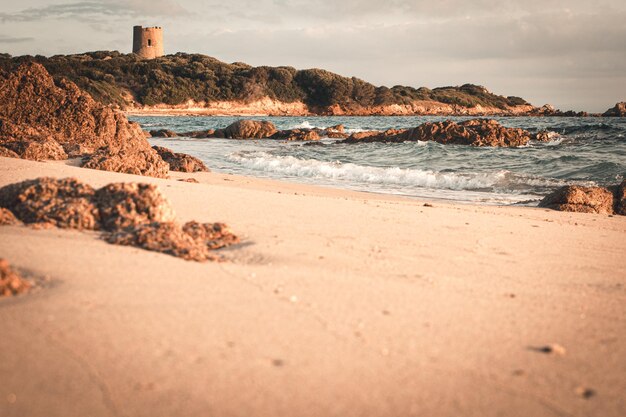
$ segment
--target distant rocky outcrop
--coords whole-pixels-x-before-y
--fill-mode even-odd
[[[210,172],[207,166],[199,159],[183,153],[177,153],[167,148],[158,146],[151,147],[158,153],[160,157],[168,163],[171,171],[186,172],[186,173],[201,172]]]
[[[98,163],[86,161],[88,167],[160,177],[167,177],[168,165],[151,149],[138,124],[129,122],[121,112],[112,110],[95,101],[87,94],[83,92],[73,83],[62,79],[56,83],[43,66],[35,63],[26,63],[4,77],[0,86],[0,146],[13,152],[22,158],[39,160],[50,159],[61,159],[98,153]],[[108,158],[129,161],[125,162],[105,163]]]
[[[174,137],[178,137],[178,135],[176,132],[166,129],[161,129],[157,130],[150,130],[149,133],[151,137],[170,138]]]
[[[558,117],[585,117],[592,116],[587,112],[581,111],[577,112],[573,110],[562,111],[549,104],[546,104],[540,108],[536,108],[527,113],[530,116],[535,116]]]
[[[609,109],[604,113],[601,115],[604,117],[626,117],[626,102],[618,102],[613,108]]]
[[[546,135],[534,135],[525,130],[517,128],[508,128],[501,125],[496,120],[480,119],[473,119],[458,123],[452,121],[434,122],[428,122],[411,129],[392,129],[385,131],[358,132],[353,134],[345,140],[338,142],[349,144],[380,142],[433,141],[444,144],[452,144],[478,146],[513,147],[526,145],[531,139],[544,140]]]
[[[156,186],[151,184],[123,183],[110,184],[97,190],[73,178],[58,179],[44,177],[12,184],[0,188],[0,224],[19,224],[18,219],[27,224],[39,227],[56,227],[83,230],[104,230],[104,238],[110,243],[137,246],[146,249],[170,254],[184,259],[198,261],[219,260],[219,256],[212,254],[212,250],[238,243],[239,240],[224,223],[205,223],[191,222],[181,225],[177,222],[174,210]]]
[[[621,184],[609,187],[589,187],[573,185],[562,187],[549,194],[539,203],[539,207],[543,207],[561,211],[603,214],[613,214],[626,215],[626,198],[625,194],[626,180],[621,182]]]

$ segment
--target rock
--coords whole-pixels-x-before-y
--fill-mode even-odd
[[[344,125],[340,124],[326,128],[326,131],[331,131],[339,133],[345,133],[345,130]]]
[[[27,292],[31,288],[31,284],[26,281],[10,267],[10,264],[4,259],[0,259],[0,296],[13,296]]]
[[[184,132],[179,134],[179,136],[199,139],[204,138],[210,138],[215,137],[215,130],[213,129],[207,129],[209,130],[198,131]]]
[[[534,140],[542,142],[548,142],[555,139],[559,138],[560,136],[561,135],[556,132],[543,130],[536,133],[533,138]]]
[[[220,137],[237,139],[268,138],[277,132],[277,131],[273,123],[266,121],[244,120],[238,120],[224,129],[219,129],[215,131],[215,136]]]
[[[120,245],[136,246],[144,249],[168,254],[188,260],[200,261],[215,260],[220,259],[215,255],[211,254],[208,247],[184,232],[180,225],[173,222],[154,222],[156,223],[143,224],[131,229],[127,229],[112,233],[106,238],[107,242]]]
[[[149,131],[151,137],[170,138],[174,137],[178,137],[178,135],[176,132],[166,129],[161,129],[157,130],[153,130]]]
[[[110,151],[108,148],[104,148],[84,158],[83,157],[82,167],[87,168],[118,172],[131,174],[161,178],[167,178],[169,170],[169,164],[162,159],[154,149],[149,148],[132,150],[126,149],[115,152]]]
[[[612,108],[607,110],[606,112],[601,115],[604,117],[626,117],[626,102],[619,102]]]
[[[100,169],[128,171],[130,165],[137,163],[142,158],[150,158],[140,163],[144,168],[135,171],[141,174],[165,177],[167,173],[160,168],[163,164],[157,154],[148,152],[150,146],[138,124],[128,121],[124,114],[94,101],[89,94],[83,92],[73,83],[66,80],[55,81],[41,64],[32,63],[23,63],[18,69],[6,75],[0,74],[0,145],[13,151],[20,156],[35,159],[71,157],[100,152],[100,156],[109,155],[117,155],[116,159],[131,158],[125,163],[98,163]],[[58,143],[68,155],[64,156],[54,143]],[[145,168],[154,164],[158,166]]]
[[[476,146],[511,147],[525,145],[531,138],[531,134],[523,129],[515,128],[506,128],[494,120],[482,119],[473,119],[458,123],[452,121],[436,122],[427,122],[415,128],[406,130],[397,130],[391,129],[384,132],[360,132],[354,134],[339,143],[347,143],[390,142],[417,141],[433,141],[444,144],[456,144]]]
[[[203,162],[199,159],[184,153],[176,153],[167,148],[158,146],[151,147],[157,152],[162,159],[168,163],[171,171],[185,172],[189,173],[194,172],[210,172],[210,171]]]
[[[232,233],[228,226],[223,223],[200,223],[193,221],[186,223],[183,227],[183,231],[189,235],[194,239],[201,242],[210,249],[216,249],[235,244],[240,242],[239,238]]]
[[[168,200],[161,194],[156,185],[131,183],[113,183],[99,189],[95,193],[94,200],[99,211],[102,228],[109,231],[113,231],[131,228],[141,225],[156,222],[175,222],[175,213]]]
[[[44,177],[8,185],[0,189],[0,207],[8,209],[18,218],[26,224],[48,224],[62,228],[85,229],[94,230],[99,228],[99,216],[98,211],[92,200],[95,192],[93,188],[80,182],[76,178],[57,179]]]
[[[615,214],[622,215],[626,215],[626,180],[623,180],[620,185],[614,187],[615,203]]]
[[[20,225],[21,223],[15,216],[11,211],[3,207],[0,207],[0,225]]]
[[[199,181],[197,179],[193,178],[186,178],[182,179],[178,179],[178,181],[192,183],[199,183]]]
[[[614,195],[609,189],[602,187],[588,187],[569,185],[558,189],[544,198],[539,204],[539,207],[543,207],[561,211],[604,214],[614,214]]]
[[[0,146],[0,157],[20,158],[20,156],[15,152],[1,145]]]
[[[9,141],[3,143],[3,146],[17,154],[19,158],[38,161],[49,160],[64,160],[68,158],[68,156],[61,145],[56,141],[50,137],[44,136],[40,136],[32,139]]]
[[[277,132],[270,137],[273,139],[279,139],[291,141],[315,141],[321,139],[317,131],[310,129],[292,129],[290,130],[283,130]]]

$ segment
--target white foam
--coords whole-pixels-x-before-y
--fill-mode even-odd
[[[303,160],[290,156],[275,156],[265,152],[235,152],[228,157],[231,161],[236,162],[249,169],[281,174],[285,176],[314,178],[372,184],[430,188],[434,189],[467,190],[490,189],[504,181],[508,171],[501,171],[494,173],[474,173],[470,174],[458,173],[445,173],[428,170],[397,168],[385,168],[364,166],[350,163],[332,162],[326,162],[310,159]]]

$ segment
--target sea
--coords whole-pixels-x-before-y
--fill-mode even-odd
[[[369,192],[465,203],[507,205],[535,205],[547,194],[559,187],[570,184],[587,185],[608,185],[622,182],[626,173],[626,118],[493,117],[505,126],[523,128],[531,132],[545,130],[553,132],[551,141],[545,143],[533,142],[524,147],[502,148],[444,145],[433,142],[338,144],[335,139],[322,138],[323,146],[307,146],[303,143],[267,139],[253,140],[173,138],[150,138],[151,143],[200,158],[212,171]],[[308,128],[324,128],[340,124],[344,125],[347,133],[371,130],[410,128],[429,121],[453,120],[460,121],[468,117],[409,116],[320,117],[245,117],[249,119],[271,121],[279,129]],[[130,116],[146,130],[168,129],[178,132],[222,128],[243,117],[189,116]]]

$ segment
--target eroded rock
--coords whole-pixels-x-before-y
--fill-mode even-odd
[[[2,207],[0,207],[0,225],[17,225],[22,224],[9,209]]]
[[[233,123],[224,129],[219,129],[215,131],[214,136],[219,137],[237,139],[255,139],[268,138],[277,132],[276,128],[273,123],[266,121],[244,120],[240,120]]]
[[[603,214],[614,214],[614,201],[615,197],[612,191],[603,187],[586,187],[574,185],[570,185],[558,189],[544,198],[539,204],[539,207],[543,207],[561,211]]]
[[[184,153],[177,153],[167,148],[158,146],[151,147],[157,152],[162,159],[168,163],[171,171],[186,172],[186,173],[199,172],[208,172],[210,171],[200,159]]]
[[[233,233],[228,226],[223,223],[199,223],[195,221],[185,223],[182,230],[194,239],[206,245],[210,249],[217,249],[239,243],[239,238],[235,235]]]
[[[166,129],[160,129],[158,130],[153,130],[149,131],[151,137],[168,138],[178,137],[178,135],[176,132]]]
[[[99,216],[98,211],[92,200],[95,192],[91,186],[84,184],[73,178],[59,179],[44,177],[8,185],[0,189],[0,206],[9,210],[19,219],[26,224],[47,224],[62,228],[85,229],[94,230],[99,228]]]
[[[112,231],[126,229],[153,222],[175,222],[175,213],[168,200],[161,194],[156,185],[131,183],[113,183],[99,189],[95,193],[94,200],[99,211],[101,223],[104,230]]]
[[[601,115],[604,117],[626,117],[626,102],[619,102],[612,108],[607,110],[606,112]]]
[[[169,170],[169,164],[162,159],[155,150],[149,148],[132,150],[126,149],[114,152],[107,148],[104,148],[84,158],[82,166],[87,168],[146,176],[161,178],[167,178]]]
[[[279,139],[291,141],[313,141],[320,140],[320,136],[317,131],[310,129],[293,129],[289,130],[283,130],[277,132],[270,137],[273,139]]]

